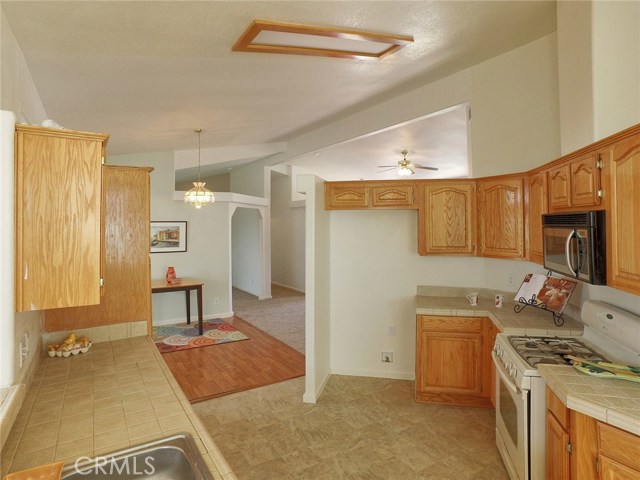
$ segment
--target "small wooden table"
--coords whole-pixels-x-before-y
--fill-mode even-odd
[[[197,297],[198,320],[199,334],[203,335],[203,317],[202,290],[203,282],[193,278],[183,278],[181,284],[168,284],[165,279],[159,280],[152,280],[152,293],[161,293],[168,292],[185,291],[186,305],[187,324],[190,324],[191,317],[190,316],[191,311],[190,296],[190,292],[196,289]]]

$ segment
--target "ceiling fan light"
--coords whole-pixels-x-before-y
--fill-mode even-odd
[[[399,168],[398,167],[397,173],[399,176],[403,176],[404,177],[409,176],[415,173],[414,170],[407,166],[403,166]]]

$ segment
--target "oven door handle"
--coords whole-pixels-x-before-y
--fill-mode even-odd
[[[520,390],[513,379],[508,375],[502,364],[499,360],[494,352],[492,352],[493,361],[496,367],[496,370],[502,379],[504,383],[514,394],[518,395],[520,394]]]

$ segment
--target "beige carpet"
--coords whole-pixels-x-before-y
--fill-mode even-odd
[[[303,404],[304,377],[196,404],[194,408],[237,476],[239,480],[334,480],[338,479],[395,480],[431,479],[438,480],[509,480],[495,446],[495,412],[490,409],[419,404],[414,401],[414,382],[410,381],[333,375],[317,405]]]
[[[258,300],[255,296],[236,288],[232,290],[234,314],[238,316],[263,331],[283,342],[301,353],[305,353],[305,296],[301,293],[274,285],[272,285],[272,299]]]

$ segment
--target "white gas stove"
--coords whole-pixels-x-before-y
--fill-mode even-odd
[[[501,334],[497,336],[492,355],[496,369],[496,443],[512,480],[545,480],[545,415],[546,411],[545,390],[546,386],[535,365],[544,364],[570,364],[566,356],[571,355],[594,361],[608,360],[617,363],[640,364],[640,318],[602,302],[586,301],[582,308],[581,319],[584,324],[584,333],[582,337],[545,337]]]

